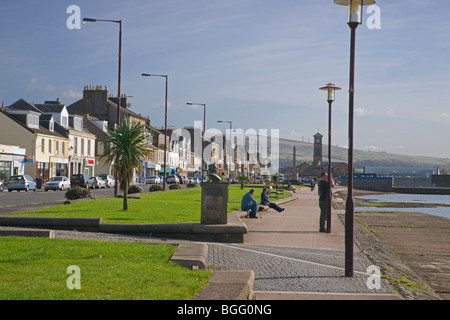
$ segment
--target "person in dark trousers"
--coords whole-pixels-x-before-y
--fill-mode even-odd
[[[320,177],[320,179],[318,183],[319,205],[320,211],[319,228],[319,232],[326,232],[325,225],[325,221],[327,221],[327,199],[329,184],[331,181],[331,188],[335,187],[334,186],[334,182],[332,178],[328,180],[328,174],[325,172],[323,172]]]
[[[254,199],[253,200],[254,189],[251,189],[250,191],[243,196],[241,203],[241,210],[245,211],[250,210],[251,210],[250,214],[250,218],[257,218],[256,214],[259,203]]]
[[[263,188],[263,190],[261,194],[261,205],[266,205],[273,209],[274,209],[279,212],[281,212],[285,210],[285,209],[280,207],[276,204],[272,202],[268,199],[268,188]]]

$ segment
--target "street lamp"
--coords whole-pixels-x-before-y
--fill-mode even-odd
[[[142,73],[143,78],[144,77],[153,77],[151,76],[158,77],[165,77],[165,131],[164,152],[164,172],[163,187],[163,191],[166,191],[166,181],[167,175],[166,170],[167,155],[166,157],[167,151],[167,114],[168,94],[168,75],[162,75],[152,74]]]
[[[204,110],[203,120],[203,124],[202,141],[202,162],[201,166],[202,176],[202,184],[204,181],[204,160],[205,138],[205,133],[206,115],[206,104],[197,103],[193,103],[189,102],[190,103],[186,103],[186,105],[196,105],[203,106]]]
[[[376,0],[334,0],[334,4],[346,6],[348,7],[348,24],[351,30],[350,67],[349,101],[349,127],[348,138],[349,142],[348,151],[348,188],[345,215],[345,277],[353,277],[354,243],[353,245],[354,235],[354,212],[353,189],[353,130],[354,108],[354,86],[355,64],[355,47],[356,29],[362,22],[362,7],[376,3]]]
[[[331,233],[331,204],[332,200],[331,187],[331,133],[331,122],[332,108],[332,104],[335,100],[335,90],[341,90],[341,88],[337,87],[334,84],[330,83],[323,87],[319,90],[327,90],[327,99],[329,106],[328,141],[328,181],[327,204],[327,233]]]
[[[230,156],[230,159],[228,159],[228,152],[230,152],[230,154],[231,156],[232,149],[232,121],[227,121],[219,120],[216,122],[221,123],[229,123],[230,127],[230,151],[227,147],[227,162],[233,158]],[[228,183],[229,185],[231,184],[230,180],[231,181],[231,161],[229,161],[230,164],[227,164],[228,170]]]
[[[117,105],[117,126],[120,127],[121,121],[120,117],[121,99],[121,67],[122,45],[122,20],[104,20],[88,18],[84,18],[82,23],[87,24],[97,22],[109,22],[118,23],[119,25],[119,43],[118,66],[118,84]],[[117,170],[115,170],[115,177],[114,196],[117,197],[118,195],[118,179]]]

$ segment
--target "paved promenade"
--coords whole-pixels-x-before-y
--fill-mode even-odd
[[[371,289],[366,285],[370,275],[365,272],[371,263],[355,246],[354,269],[354,278],[345,278],[345,259],[344,226],[333,210],[332,221],[332,230],[331,234],[318,232],[319,228],[319,212],[317,191],[312,192],[306,188],[296,191],[297,199],[280,205],[286,209],[282,214],[271,209],[259,219],[241,218],[250,230],[245,237],[245,244],[209,244],[209,263],[218,269],[227,270],[251,270],[255,272],[254,292],[256,300],[327,299],[359,299],[363,300],[380,299],[401,299],[383,279],[378,289]],[[255,199],[259,196],[255,192]]]

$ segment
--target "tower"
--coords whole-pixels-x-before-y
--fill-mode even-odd
[[[314,138],[314,144],[313,163],[313,167],[317,168],[318,167],[322,165],[322,150],[323,146],[322,141],[323,135],[319,134],[321,133],[317,133],[313,136]]]

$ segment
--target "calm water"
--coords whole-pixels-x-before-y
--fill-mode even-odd
[[[450,204],[450,195],[432,195],[410,194],[382,194],[380,195],[360,196],[355,198],[365,199],[374,201],[379,202],[388,202],[411,203],[439,204]],[[389,208],[361,207],[357,207],[356,210],[373,211],[388,211],[411,212],[417,212],[449,218],[450,220],[450,207],[422,208]]]

